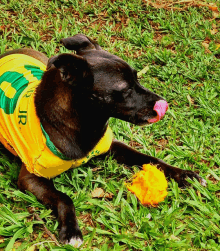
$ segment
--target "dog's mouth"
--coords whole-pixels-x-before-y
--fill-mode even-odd
[[[153,123],[157,122],[163,118],[165,114],[168,109],[168,103],[164,100],[160,100],[156,102],[153,109],[157,114],[155,117],[148,120],[149,123]]]
[[[145,108],[146,109],[141,109],[136,115],[134,124],[138,125],[142,125],[151,124],[159,121],[163,118],[165,114],[168,109],[168,103],[164,100],[160,100],[156,102],[153,108],[153,110],[149,111],[149,110]]]

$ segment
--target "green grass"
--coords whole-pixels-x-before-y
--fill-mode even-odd
[[[125,188],[124,184],[138,168],[132,170],[118,164],[110,158],[105,161],[94,161],[79,168],[66,172],[54,179],[55,186],[73,199],[80,226],[84,235],[84,244],[80,250],[144,250],[220,250],[220,191],[220,125],[220,49],[216,49],[220,41],[220,32],[212,34],[214,28],[220,31],[220,18],[213,18],[212,11],[205,7],[191,7],[183,11],[175,10],[156,9],[139,0],[93,1],[64,0],[60,1],[28,0],[1,0],[0,5],[0,53],[15,48],[28,47],[41,51],[49,56],[66,51],[59,42],[61,38],[83,33],[97,40],[104,49],[123,58],[138,71],[148,66],[149,70],[140,79],[141,84],[166,98],[169,103],[169,110],[163,120],[150,126],[140,127],[112,118],[110,123],[116,138],[132,145],[141,152],[155,156],[164,160],[168,163],[184,169],[194,170],[207,180],[208,184],[207,188],[203,188],[197,182],[193,182],[190,188],[180,189],[174,181],[169,182],[168,197],[156,208],[143,207],[133,195]],[[18,192],[16,181],[21,163],[5,151],[2,146],[0,157],[0,250],[61,250],[78,250],[66,245],[56,246],[50,237],[45,234],[43,224],[58,238],[58,223],[51,211],[36,201],[34,195]],[[107,193],[113,193],[113,199],[104,198],[98,199],[92,198],[91,191],[98,187],[102,188]],[[37,221],[33,215],[33,211],[39,215],[43,221]],[[208,54],[202,44],[205,40],[209,45]],[[219,10],[220,6],[217,0],[211,0],[217,3]]]

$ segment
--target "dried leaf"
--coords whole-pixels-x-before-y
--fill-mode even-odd
[[[213,18],[215,19],[219,17],[219,11],[213,11]]]
[[[152,2],[151,1],[151,5],[155,8],[164,8],[167,6],[164,4],[160,4]]]
[[[218,7],[216,6],[209,6],[209,9],[213,11],[218,11]]]
[[[103,198],[105,193],[104,194],[104,190],[101,188],[96,188],[96,189],[91,192],[93,193],[91,193],[93,198]]]
[[[217,29],[213,29],[209,31],[211,32],[210,33],[213,35],[219,32],[218,31]]]
[[[193,104],[194,102],[188,93],[187,98],[190,104]]]
[[[173,103],[178,106],[178,103],[174,100],[173,99]]]
[[[212,28],[215,29],[217,28],[217,25],[214,23],[212,23]]]
[[[94,172],[95,172],[102,169],[101,167],[96,167],[91,170]]]
[[[137,76],[140,77],[146,73],[149,69],[149,66],[144,67],[141,71],[140,70],[137,74]]]
[[[170,237],[171,241],[172,240],[180,241],[180,238],[179,238],[172,234]]]
[[[203,41],[205,42],[202,42],[202,45],[205,49],[205,53],[210,53],[212,52],[208,49],[209,47],[209,43],[207,41]]]
[[[23,243],[18,241],[14,243],[13,247],[17,248],[22,245],[22,244]]]
[[[33,251],[37,250],[37,249],[36,245],[33,245],[26,250],[27,251]]]
[[[105,198],[112,199],[114,195],[113,193],[106,193],[105,196]]]
[[[214,19],[219,17],[219,11],[217,5],[214,3],[209,3],[209,6],[208,6],[211,11],[212,9],[212,14]]]
[[[202,42],[203,47],[206,49],[208,49],[209,45],[209,42],[208,44],[205,40],[204,42]]]

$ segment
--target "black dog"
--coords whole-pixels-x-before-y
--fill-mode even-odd
[[[77,35],[73,37],[64,39],[61,41],[67,49],[76,51],[76,55],[72,54],[63,54],[52,57],[47,63],[47,59],[43,54],[27,49],[21,49],[6,53],[0,57],[0,59],[10,54],[25,54],[34,57],[47,65],[47,70],[43,75],[34,97],[34,101],[37,115],[43,128],[58,151],[62,154],[69,160],[76,160],[84,158],[95,147],[106,132],[108,125],[108,118],[113,117],[127,121],[137,125],[147,124],[151,120],[157,116],[154,108],[157,101],[165,100],[156,94],[142,87],[137,80],[137,72],[121,59],[105,51],[95,42],[83,35]],[[74,206],[72,201],[67,195],[60,192],[55,189],[52,181],[29,172],[23,163],[18,182],[19,189],[31,191],[42,203],[51,206],[58,215],[60,227],[60,240],[64,243],[76,246],[81,246],[83,238],[76,219]],[[201,178],[194,172],[180,169],[169,165],[159,159],[140,153],[126,145],[116,140],[113,140],[107,152],[101,156],[111,155],[120,163],[130,166],[134,165],[141,166],[147,163],[151,163],[156,165],[163,170],[166,176],[174,179],[181,186],[186,184],[186,178],[195,178],[205,185],[205,180]]]

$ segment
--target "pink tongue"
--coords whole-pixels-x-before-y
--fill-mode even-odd
[[[156,102],[154,107],[153,110],[155,110],[157,112],[157,116],[155,118],[148,120],[151,124],[152,123],[159,121],[163,116],[164,116],[166,111],[167,111],[168,107],[168,103],[164,100],[160,100]]]

